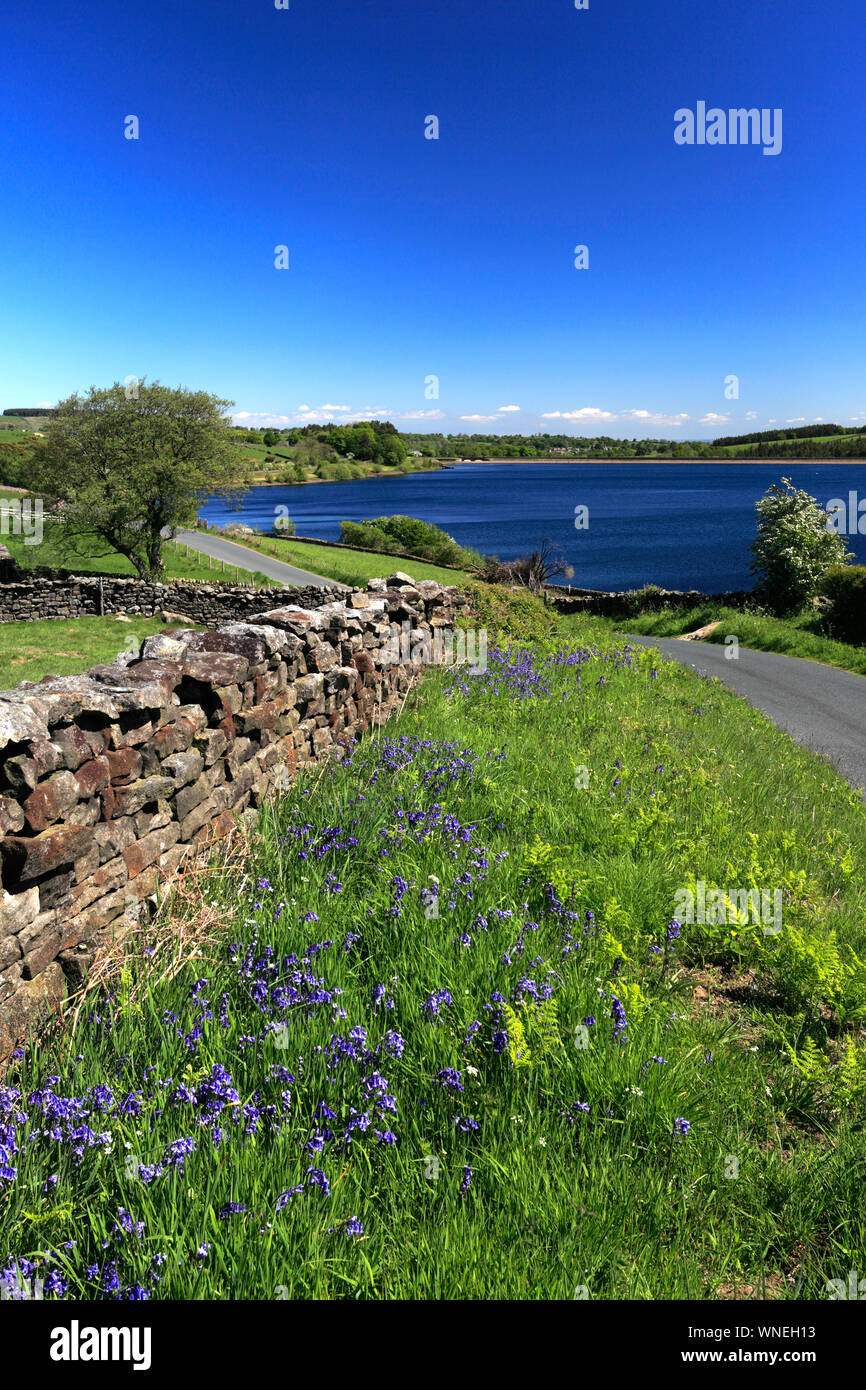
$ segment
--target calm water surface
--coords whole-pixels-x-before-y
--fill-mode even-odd
[[[866,500],[866,464],[816,463],[711,464],[638,462],[518,463],[465,464],[441,471],[327,484],[251,488],[239,512],[212,498],[201,509],[202,518],[221,525],[233,520],[270,530],[277,505],[286,505],[299,534],[337,541],[341,522],[401,513],[437,524],[464,546],[511,560],[551,537],[574,567],[573,585],[617,590],[653,582],[667,588],[712,592],[751,587],[749,546],[755,535],[755,504],[769,486],[786,475],[825,505],[833,498],[847,499],[851,490]],[[866,563],[866,534],[846,540],[859,563]],[[589,529],[575,530],[575,506],[589,507]]]

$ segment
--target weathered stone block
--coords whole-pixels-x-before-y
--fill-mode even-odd
[[[143,722],[122,722],[116,725],[112,725],[109,731],[108,746],[113,750],[132,748],[151,739],[155,730],[154,723],[149,719],[144,719]]]
[[[172,802],[167,799],[156,802],[156,810],[143,810],[135,814],[132,819],[135,827],[136,838],[140,839],[157,829],[167,825],[174,817],[174,810]]]
[[[324,678],[322,674],[313,672],[294,682],[298,703],[307,703],[318,698],[324,688]]]
[[[23,804],[23,811],[26,820],[32,830],[38,832],[66,816],[79,801],[80,789],[75,775],[68,771],[62,771],[54,774],[39,784]]]
[[[0,835],[11,833],[16,833],[24,827],[24,813],[19,803],[12,798],[0,796]]]
[[[188,816],[190,812],[210,795],[211,789],[209,782],[204,775],[200,775],[192,785],[184,788],[178,792],[174,800],[177,817],[181,822]]]
[[[32,980],[42,973],[56,958],[60,948],[62,937],[61,932],[54,927],[47,931],[24,952],[22,964],[22,979],[27,980]]]
[[[332,645],[326,641],[322,641],[307,654],[307,664],[310,672],[327,673],[338,661],[337,655]]]
[[[38,768],[34,759],[23,754],[19,754],[4,760],[2,767],[2,774],[6,785],[20,792],[34,791],[37,785],[39,776]]]
[[[110,753],[107,758],[103,756],[81,763],[73,775],[78,785],[80,795],[85,798],[94,796],[108,785],[110,778],[110,759],[119,755]]]
[[[19,893],[10,894],[3,890],[0,894],[0,937],[16,933],[33,921],[39,913],[39,888],[34,886]]]
[[[154,831],[149,835],[138,841],[124,851],[123,858],[128,870],[129,880],[133,880],[145,869],[157,861],[161,855],[177,843],[180,833],[180,826],[175,820],[167,825]]]
[[[249,665],[255,665],[265,658],[267,651],[266,645],[259,634],[247,624],[233,624],[221,627],[218,631],[202,632],[198,631],[190,632],[185,638],[187,655],[194,653],[211,653],[236,655],[244,658]]]
[[[250,738],[237,738],[234,743],[230,754],[226,757],[225,762],[228,772],[234,777],[237,771],[255,752],[258,745]]]
[[[2,857],[4,881],[11,886],[14,882],[27,882],[43,876],[64,865],[70,865],[85,853],[93,841],[95,830],[91,828],[75,828],[53,827],[30,838],[7,836],[0,840],[0,853]]]
[[[196,738],[197,746],[201,749],[206,767],[210,767],[225,751],[229,742],[226,732],[221,728],[203,730]]]
[[[74,869],[70,868],[50,876],[39,884],[40,902],[40,910],[44,911],[64,906],[71,905],[71,891],[75,878]]]
[[[181,788],[195,781],[202,772],[204,765],[204,760],[201,754],[195,751],[176,752],[162,761],[162,769],[164,774],[172,777],[176,787]]]
[[[18,1042],[26,1036],[29,1028],[50,1011],[60,1006],[65,994],[65,980],[62,969],[56,962],[52,962],[33,980],[21,982],[19,986],[5,1003],[0,1021],[0,1062],[8,1059]]]
[[[193,721],[186,718],[160,726],[154,733],[152,738],[141,750],[154,751],[159,759],[177,752],[183,752],[190,748],[197,731]]]
[[[73,772],[93,757],[92,735],[74,725],[64,729],[56,729],[52,736],[52,743],[58,753],[59,765]]]
[[[174,783],[170,777],[160,776],[152,776],[131,783],[127,786],[112,789],[114,793],[114,815],[119,816],[126,816],[134,813],[150,802],[154,802],[168,797],[174,789]]]
[[[121,855],[124,849],[136,839],[136,830],[134,820],[119,818],[108,823],[96,826],[94,832],[94,842],[98,845],[100,854],[100,861],[104,863]]]
[[[226,652],[194,652],[186,655],[181,663],[184,674],[191,679],[213,687],[224,687],[241,683],[247,678],[249,663],[243,656]]]
[[[203,826],[227,807],[227,787],[220,787],[213,791],[208,799],[197,806],[180,822],[180,841],[187,841]]]
[[[71,894],[73,905],[72,911],[77,914],[81,912],[95,901],[120,887],[127,881],[128,871],[124,859],[120,857],[107,862],[72,887]]]
[[[0,971],[5,971],[10,965],[21,960],[22,953],[17,936],[11,935],[0,939]]]
[[[235,717],[236,726],[242,734],[247,734],[252,731],[275,728],[283,706],[281,701],[275,700],[256,706],[240,713]]]
[[[135,747],[127,746],[108,753],[105,759],[109,774],[109,780],[113,786],[119,786],[128,785],[140,776],[142,765],[142,757]]]
[[[60,757],[58,752],[51,742],[46,739],[32,742],[27,746],[27,753],[32,759],[36,766],[38,775],[41,778],[57,770],[60,764]]]

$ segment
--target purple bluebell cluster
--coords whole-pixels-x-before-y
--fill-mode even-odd
[[[611,1017],[613,1025],[613,1037],[616,1042],[623,1043],[627,1042],[627,1018],[622,1004],[616,995],[611,995]]]

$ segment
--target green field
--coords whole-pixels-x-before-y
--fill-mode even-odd
[[[38,681],[46,674],[68,675],[76,674],[94,665],[113,661],[119,653],[139,646],[146,637],[163,630],[167,625],[160,619],[133,615],[130,623],[119,622],[115,616],[94,616],[63,620],[43,620],[32,622],[13,622],[0,624],[0,690],[10,689],[22,681]],[[198,625],[191,621],[186,625],[193,627]]]
[[[809,436],[800,441],[804,444],[817,443],[842,442],[857,438],[864,442],[864,454],[866,454],[866,439],[863,435],[853,432],[849,434],[838,434],[822,436]],[[730,456],[738,456],[755,447],[754,443],[748,444],[713,446],[716,452]],[[773,462],[785,463],[785,459],[772,459]],[[794,443],[798,441],[780,441]],[[809,460],[819,462],[821,460]],[[835,461],[827,459],[828,462]]]
[[[866,1086],[866,885],[857,868],[866,852],[866,808],[849,785],[727,690],[647,651],[630,652],[605,625],[565,620],[533,649],[491,650],[486,674],[433,670],[401,716],[327,775],[306,775],[261,814],[252,837],[162,906],[162,919],[103,999],[92,995],[66,1047],[47,1039],[12,1067],[15,1178],[0,1188],[4,1264],[46,1277],[46,1297],[197,1299],[816,1299],[866,1261],[866,1172],[862,1160]],[[677,891],[697,883],[781,890],[784,922],[778,936],[755,924],[671,927]],[[511,599],[493,594],[488,611],[508,614]],[[515,625],[524,631],[529,602],[520,596]]]
[[[11,428],[0,428],[0,444],[9,443],[21,443],[25,441],[34,439],[34,435],[32,430],[28,428],[23,428],[13,427]]]

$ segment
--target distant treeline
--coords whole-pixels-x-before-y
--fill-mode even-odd
[[[836,425],[813,425],[808,427],[756,433],[712,441],[684,440],[677,441],[661,438],[624,439],[609,436],[579,437],[557,434],[511,435],[401,434],[409,449],[444,459],[541,458],[641,458],[683,460],[731,459],[731,455],[721,451],[724,445],[746,445],[739,457],[750,458],[833,458],[861,456],[866,448],[866,428],[846,428]]]
[[[845,427],[835,424],[814,424],[805,426],[781,430],[771,430],[717,438],[712,442],[715,447],[817,437],[819,438],[834,435],[866,434],[866,426],[858,428]]]
[[[408,448],[443,459],[538,458],[588,456],[628,450],[629,455],[640,456],[672,451],[683,447],[681,442],[649,438],[624,440],[609,436],[577,437],[572,435],[540,433],[529,435],[402,433]]]
[[[866,449],[865,432],[861,430],[854,436],[820,441],[808,438],[784,440],[769,443],[755,444],[736,456],[743,459],[753,458],[770,459],[823,459],[853,457],[862,458]]]
[[[314,440],[330,449],[335,459],[339,456],[396,467],[405,461],[408,447],[392,422],[372,420],[355,424],[311,424],[303,427],[283,428],[270,427],[259,430],[234,430],[235,437],[246,442],[262,442],[267,449],[279,446],[293,448],[304,440]]]
[[[35,407],[31,408],[12,408],[4,409],[3,415],[9,417],[38,418],[55,416],[58,412],[53,408],[46,408]]]

